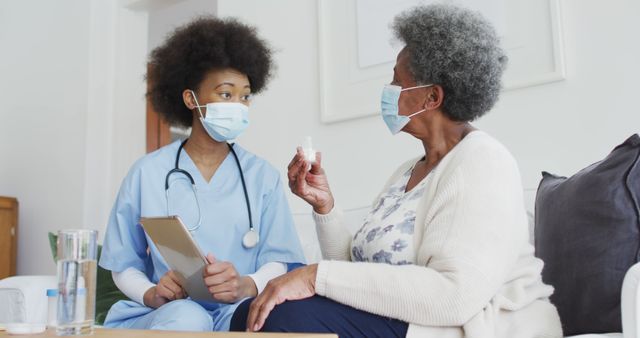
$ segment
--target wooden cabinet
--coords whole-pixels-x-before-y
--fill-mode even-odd
[[[18,230],[18,201],[14,198],[0,196],[0,279],[15,275],[16,271],[17,242]]]

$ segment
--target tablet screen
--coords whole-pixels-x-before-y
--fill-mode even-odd
[[[212,298],[204,283],[203,276],[203,270],[207,263],[205,258],[191,235],[178,216],[168,216],[170,217],[142,218],[140,221],[146,233],[151,239],[166,262],[181,280],[183,287],[192,299],[203,301],[212,301]]]

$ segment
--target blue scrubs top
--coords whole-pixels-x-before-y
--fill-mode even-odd
[[[204,254],[212,253],[216,259],[233,263],[239,274],[244,275],[254,273],[267,262],[304,263],[304,257],[297,235],[278,171],[264,160],[248,152],[236,144],[234,148],[240,161],[245,178],[252,211],[253,224],[260,237],[258,245],[253,248],[243,248],[242,238],[249,229],[248,213],[238,167],[230,151],[209,182],[205,181],[186,151],[182,151],[179,163],[180,168],[190,173],[195,182],[202,215],[201,227],[191,233]],[[123,181],[109,219],[99,264],[106,269],[120,273],[131,266],[145,273],[155,284],[168,270],[168,266],[153,243],[138,223],[140,217],[151,217],[179,215],[188,228],[194,228],[198,220],[198,208],[190,182],[185,175],[177,173],[170,175],[169,212],[164,187],[166,174],[173,168],[180,141],[176,141],[138,160]],[[215,330],[228,330],[229,320],[236,306],[222,303],[212,303],[205,306],[212,316]],[[122,301],[111,307],[109,317],[120,320],[139,316],[153,310],[142,305],[128,301],[124,305]]]

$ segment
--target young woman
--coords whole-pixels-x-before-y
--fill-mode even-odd
[[[107,227],[100,265],[111,271],[116,284],[132,301],[119,301],[110,309],[104,326],[124,328],[209,331],[214,330],[228,330],[230,318],[240,300],[258,295],[269,280],[287,272],[287,263],[298,263],[304,260],[278,171],[269,164],[231,141],[241,134],[249,124],[248,111],[252,95],[263,90],[271,74],[272,63],[270,50],[252,28],[232,19],[200,18],[176,30],[163,45],[153,51],[150,58],[151,70],[148,75],[151,85],[148,95],[155,109],[172,125],[192,128],[189,138],[175,142],[143,157],[134,164],[122,184]],[[141,217],[179,215],[208,260],[203,279],[211,295],[211,302],[196,302],[189,299],[179,279],[168,267],[155,246],[138,223]]]

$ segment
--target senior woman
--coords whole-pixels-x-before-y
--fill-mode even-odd
[[[492,26],[475,12],[447,5],[433,5],[412,9],[395,18],[393,26],[395,33],[406,45],[397,56],[392,83],[382,90],[382,117],[392,133],[406,132],[423,144],[425,154],[401,165],[388,181],[375,201],[360,230],[353,237],[343,226],[319,158],[310,170],[299,149],[288,168],[289,184],[294,193],[311,204],[324,259],[319,263],[300,268],[271,281],[263,293],[251,303],[244,302],[233,315],[232,328],[271,331],[336,332],[339,336],[424,337],[562,337],[561,326],[556,308],[547,300],[554,290],[541,281],[542,261],[536,258],[528,241],[527,220],[523,204],[521,181],[516,162],[504,146],[487,134],[475,128],[469,123],[489,111],[498,98],[506,59]]]

